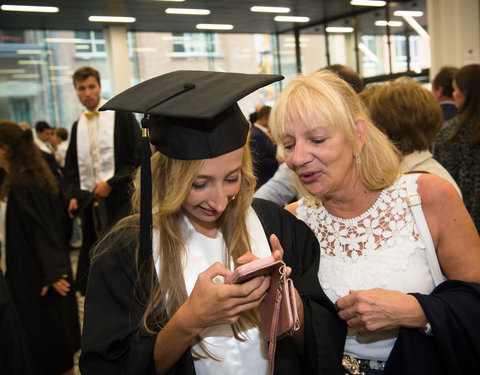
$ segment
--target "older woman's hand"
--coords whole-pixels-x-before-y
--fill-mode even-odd
[[[346,321],[349,327],[359,328],[357,332],[361,335],[370,332],[401,327],[416,327],[421,328],[425,326],[427,322],[425,315],[420,305],[415,297],[401,292],[377,288],[368,290],[350,291],[349,295],[339,298],[335,304],[340,318]]]

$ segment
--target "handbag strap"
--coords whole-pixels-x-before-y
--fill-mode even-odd
[[[420,174],[406,174],[407,202],[415,222],[419,230],[419,233],[426,247],[426,251],[427,261],[432,278],[435,285],[436,286],[444,281],[445,279],[440,267],[431,234],[427,224],[421,204],[421,197],[417,191],[417,179]]]
[[[268,375],[273,375],[274,369],[275,352],[276,348],[277,334],[278,321],[280,312],[281,303],[283,295],[282,291],[285,286],[285,277],[283,273],[279,280],[279,284],[277,288],[274,308],[271,326],[270,329],[270,337],[268,355]]]

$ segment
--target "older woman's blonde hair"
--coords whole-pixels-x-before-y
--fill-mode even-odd
[[[351,86],[334,73],[327,71],[321,71],[295,78],[287,85],[277,99],[271,113],[269,125],[273,136],[276,142],[281,145],[287,127],[297,120],[310,129],[320,126],[342,133],[353,150],[354,155],[358,158],[357,171],[359,178],[366,187],[371,190],[380,190],[393,184],[401,176],[400,159],[400,153],[384,134],[374,126],[362,102]],[[363,147],[357,134],[355,123],[359,119],[363,119],[366,124],[366,135]]]

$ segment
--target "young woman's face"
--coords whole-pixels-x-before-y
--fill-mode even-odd
[[[205,160],[195,179],[191,189],[182,205],[185,213],[191,222],[197,232],[212,237],[216,236],[218,225],[218,220],[225,209],[230,200],[239,192],[241,183],[241,172],[243,153],[243,148],[221,155],[217,157]]]
[[[285,135],[282,140],[284,147],[285,162],[297,174],[306,190],[312,195],[330,197],[336,195],[351,184],[352,180],[357,178],[352,148],[346,140],[345,136],[340,132],[331,130],[320,125],[310,128],[304,125],[298,117],[294,122],[286,126]]]
[[[455,103],[457,109],[461,109],[463,107],[466,98],[462,91],[459,89],[454,79],[453,84],[453,86],[454,90],[452,94],[454,99]]]

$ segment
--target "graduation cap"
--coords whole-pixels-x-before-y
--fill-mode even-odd
[[[176,159],[193,160],[212,158],[235,150],[245,145],[249,128],[249,124],[236,102],[259,88],[285,78],[280,75],[233,73],[203,71],[185,71],[172,72],[150,79],[128,89],[113,98],[100,108],[100,110],[118,110],[143,113],[142,162],[141,192],[142,198],[140,220],[141,229],[140,258],[145,260],[151,253],[151,195],[150,142],[163,154]]]

